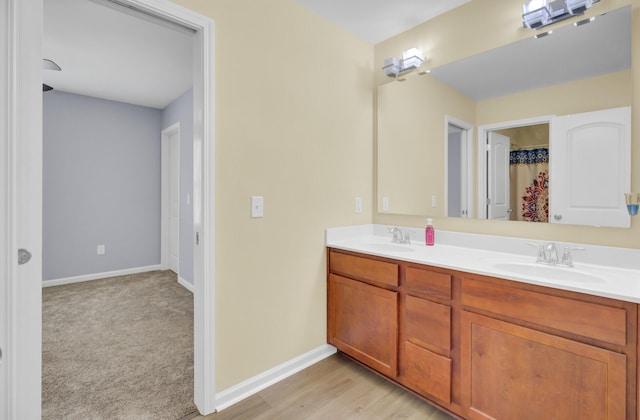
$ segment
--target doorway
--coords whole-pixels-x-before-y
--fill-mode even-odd
[[[42,140],[41,123],[33,123],[42,119],[41,85],[42,81],[42,0],[34,0],[27,6],[19,0],[8,0],[0,12],[2,37],[7,40],[8,54],[2,55],[8,75],[2,78],[1,92],[6,93],[8,135],[2,141],[13,156],[3,155],[3,167],[8,168],[7,182],[3,179],[0,199],[3,209],[7,203],[14,203],[9,212],[2,214],[2,253],[7,262],[7,288],[13,292],[2,294],[2,317],[8,319],[0,327],[2,360],[0,374],[3,406],[1,414],[10,418],[40,418],[41,338],[41,257],[35,253],[31,262],[19,267],[14,254],[19,247],[37,250],[42,247],[41,212],[42,179],[38,176],[42,170],[41,151]],[[190,10],[171,3],[160,3],[150,0],[118,0],[118,4],[134,8],[146,14],[194,29],[194,161],[194,230],[195,234],[194,257],[194,385],[195,403],[201,413],[208,414],[215,410],[213,324],[214,262],[213,258],[214,230],[213,200],[214,196],[213,56],[213,21]],[[11,235],[6,229],[11,226]]]
[[[180,199],[181,195],[180,186],[180,123],[176,123],[161,132],[161,155],[162,164],[161,187],[162,191],[161,206],[161,245],[162,249],[161,264],[163,270],[168,269],[179,275],[180,245]]]
[[[478,219],[515,220],[515,212],[520,204],[513,202],[519,193],[513,189],[515,183],[511,182],[510,165],[510,157],[512,145],[517,145],[519,141],[524,146],[521,140],[513,138],[515,133],[528,131],[527,127],[537,128],[542,127],[547,133],[546,140],[548,148],[549,125],[554,116],[549,115],[532,118],[510,121],[481,126],[478,129],[478,143],[477,147],[478,153]],[[533,142],[540,143],[539,139]]]
[[[471,157],[473,153],[473,126],[461,120],[446,115],[445,120],[445,211],[446,217],[472,218],[473,214],[471,203],[473,203],[473,192],[471,187],[473,183],[473,174]]]

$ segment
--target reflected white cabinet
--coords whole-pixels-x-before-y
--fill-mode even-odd
[[[624,193],[630,192],[631,134],[631,107],[624,107],[605,110],[557,117],[553,118],[551,126],[550,159],[550,199],[549,222],[554,223],[617,227],[630,227],[630,218],[626,209]]]

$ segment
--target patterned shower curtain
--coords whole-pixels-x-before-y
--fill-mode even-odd
[[[548,148],[536,148],[528,150],[516,150],[510,152],[510,170],[512,206],[515,220],[535,222],[548,222],[549,200],[549,153]]]

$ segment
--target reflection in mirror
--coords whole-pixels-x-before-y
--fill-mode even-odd
[[[498,127],[502,122],[539,120],[539,116],[560,116],[628,106],[633,102],[631,64],[631,7],[627,6],[596,17],[594,22],[576,27],[572,25],[554,28],[553,35],[538,39],[527,38],[506,46],[433,69],[430,75],[408,77],[404,83],[393,82],[378,86],[378,211],[398,214],[459,217],[464,216],[463,201],[457,202],[458,188],[465,189],[464,181],[458,185],[456,165],[457,147],[449,142],[449,124],[446,116],[453,116],[475,127]],[[478,204],[487,197],[486,158],[480,155],[486,138],[473,128],[470,132],[478,137],[473,142],[470,163],[477,162],[477,169],[467,163],[471,176],[466,186],[469,192],[468,215],[474,210],[474,217],[487,218],[487,208]],[[513,209],[504,220],[526,220],[520,213],[522,203],[513,202],[521,193],[510,191],[515,182],[509,182],[509,200],[504,210]],[[569,218],[549,213],[548,218],[552,223],[565,222]],[[557,177],[554,171],[550,170],[552,186],[566,181]],[[529,216],[529,220],[541,222],[540,207],[536,207],[536,216]],[[402,127],[412,127],[411,135],[403,135]],[[513,139],[517,134],[497,132]],[[420,145],[408,145],[409,137]],[[571,219],[576,224],[586,224],[580,219]],[[543,145],[546,141],[540,140],[531,145]],[[504,151],[511,156],[511,145]],[[437,206],[431,199],[437,195]],[[526,145],[514,142],[526,150]]]
[[[630,221],[625,209],[624,194],[630,187],[630,158],[631,112],[628,106],[561,116],[550,116],[478,127],[480,134],[479,151],[478,213],[480,218],[619,227],[630,227]]]
[[[490,185],[502,186],[503,191],[489,191],[487,207],[487,217],[498,219],[537,222],[548,222],[550,177],[549,172],[549,123],[521,126],[500,130],[493,130],[488,133],[490,143],[504,144],[506,153],[500,155],[494,151],[500,148],[492,145],[489,162],[494,161],[492,165],[488,165],[488,176]],[[496,165],[504,169],[502,173],[496,169],[495,160],[497,154],[506,161]],[[500,197],[504,199],[504,207],[499,209]]]
[[[445,183],[446,187],[445,193],[446,197],[446,210],[445,214],[450,217],[459,217],[468,218],[472,217],[472,210],[473,198],[471,186],[473,185],[473,171],[471,161],[471,157],[473,153],[472,131],[473,127],[471,124],[446,116],[447,130],[446,143],[445,147],[446,165]]]

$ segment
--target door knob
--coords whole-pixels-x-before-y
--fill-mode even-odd
[[[21,265],[25,264],[31,260],[32,254],[27,250],[22,248],[18,250],[18,264]]]

